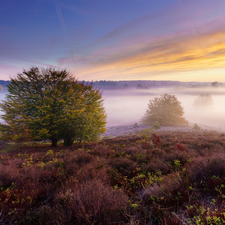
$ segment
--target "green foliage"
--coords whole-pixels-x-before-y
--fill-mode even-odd
[[[158,121],[161,125],[166,126],[174,126],[188,124],[187,120],[184,117],[184,112],[180,102],[177,99],[175,95],[170,95],[166,94],[159,97],[157,97],[149,101],[148,108],[145,115],[142,119],[142,122],[150,125]]]
[[[29,71],[24,70],[22,73],[18,74],[16,78],[12,79],[8,87],[8,93],[4,102],[0,104],[0,108],[4,113],[1,118],[8,124],[5,125],[1,124],[0,129],[1,139],[17,141],[32,140],[41,140],[50,139],[52,142],[52,146],[56,146],[58,140],[63,139],[65,145],[71,145],[74,140],[84,141],[95,140],[105,131],[106,117],[102,102],[103,102],[100,91],[94,89],[92,85],[87,85],[80,83],[65,70],[58,71],[52,68],[40,69],[36,67],[32,67]]]
[[[52,150],[48,150],[46,154],[48,156],[53,156],[54,152]]]
[[[105,121],[106,117],[104,109],[102,105],[102,102],[101,95],[98,91],[93,89],[91,85],[87,87],[88,88],[84,95],[85,102],[85,106],[82,110],[82,114],[80,114],[77,118],[77,120],[69,121],[68,120],[69,124],[65,123],[64,126],[63,133],[62,131],[62,136],[64,140],[64,145],[68,146],[69,145],[75,141],[93,141],[98,139],[100,134],[105,132],[105,126],[106,122]],[[71,124],[72,126],[69,125]]]
[[[157,121],[156,121],[153,126],[152,128],[155,129],[161,129],[161,126],[159,122]]]
[[[198,124],[194,124],[192,129],[196,131],[200,131],[201,129],[200,125],[199,127]]]

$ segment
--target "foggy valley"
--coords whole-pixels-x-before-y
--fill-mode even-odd
[[[207,129],[225,130],[225,116],[224,118],[225,108],[224,102],[225,94],[225,88],[215,88],[209,87],[207,88],[171,88],[163,89],[163,88],[143,90],[134,89],[126,90],[104,90],[103,95],[104,103],[107,115],[107,126],[132,125],[130,124],[140,123],[141,119],[145,113],[149,100],[164,94],[171,94],[176,95],[181,104],[184,109],[186,119],[189,121],[189,125],[192,126],[195,122],[201,127]],[[201,94],[208,94],[212,97],[213,104],[208,107],[201,105],[196,107],[195,102]]]
[[[190,128],[194,126],[192,125],[196,123],[202,128],[207,129],[211,129],[221,131],[225,131],[225,107],[224,103],[225,95],[225,88],[221,87],[216,88],[210,87],[198,88],[172,87],[170,88],[153,88],[144,90],[140,89],[133,88],[121,90],[103,90],[102,94],[104,102],[104,106],[107,114],[107,123],[106,127],[120,126],[129,125],[140,124],[140,121],[146,111],[149,100],[167,93],[167,94],[171,94],[176,95],[177,99],[180,101],[185,113],[185,118],[188,120]],[[196,107],[195,103],[199,96],[204,94],[208,94],[211,96],[213,104],[205,107],[198,104]],[[0,100],[4,99],[5,95],[4,93],[0,93]]]

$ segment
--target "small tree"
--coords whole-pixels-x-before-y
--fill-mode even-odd
[[[212,109],[213,105],[213,100],[210,94],[201,94],[195,99],[194,103],[194,107],[197,109],[201,109],[200,110],[204,109],[204,110],[208,109]]]
[[[52,142],[52,146],[56,146],[59,139],[64,139],[65,145],[71,145],[75,139],[86,140],[96,139],[99,135],[105,131],[106,117],[102,102],[101,93],[97,90],[93,89],[93,85],[86,85],[80,83],[65,70],[60,71],[50,68],[40,70],[39,68],[34,67],[27,71],[25,70],[14,79],[11,79],[11,82],[8,86],[8,93],[4,102],[0,104],[0,108],[5,114],[1,117],[7,123],[0,126],[1,138],[11,140],[18,141],[30,139],[35,140],[39,140],[50,139]]]
[[[184,117],[184,112],[180,102],[177,99],[175,95],[170,95],[166,94],[159,97],[157,97],[149,101],[148,108],[145,115],[142,119],[142,122],[146,124],[151,125],[155,123],[157,121],[162,125],[166,126],[170,126],[183,125],[188,123],[186,119]]]
[[[219,87],[220,83],[216,81],[210,84],[212,85],[210,86],[215,87]]]

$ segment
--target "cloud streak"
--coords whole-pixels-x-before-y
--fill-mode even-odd
[[[66,38],[69,45],[71,56],[71,58],[75,66],[76,66],[76,63],[74,59],[74,54],[73,47],[69,38],[67,30],[65,24],[61,9],[60,3],[59,0],[55,0],[57,1],[56,8],[56,12],[58,16],[59,20],[63,30],[64,35]]]
[[[200,0],[140,1],[133,0],[127,1],[79,1],[69,0],[65,1],[57,0],[34,0],[34,3],[9,2],[0,4],[0,19],[0,61],[10,65],[21,66],[21,70],[35,64],[45,66],[53,65],[63,69],[67,69],[76,74],[79,79],[91,80],[105,79],[147,79],[177,75],[187,73],[217,69],[222,75],[221,68],[225,68],[223,61],[225,54],[224,46],[225,24],[224,8],[225,4],[224,0],[217,0],[213,2]],[[2,68],[1,73],[8,74],[13,68]]]
[[[225,67],[224,57],[225,59],[225,45],[224,41],[225,31],[222,26],[222,28],[214,30],[209,30],[202,35],[198,35],[195,33],[174,33],[173,35],[169,35],[143,43],[138,42],[125,47],[118,45],[111,48],[105,48],[100,51],[93,53],[92,56],[77,58],[80,63],[84,63],[85,67],[77,71],[83,78],[90,79],[91,77],[102,78],[109,78],[114,76],[116,78],[123,76],[124,78],[134,76],[138,79],[147,79],[156,74],[166,74],[195,71],[196,70],[204,70],[216,68],[221,68]],[[69,60],[65,63],[70,64]]]

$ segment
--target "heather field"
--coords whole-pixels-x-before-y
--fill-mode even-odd
[[[18,144],[1,142],[0,149],[0,224],[144,224],[163,224],[167,225],[186,224],[225,224],[225,218],[225,134],[206,130],[173,131],[144,129],[140,133],[108,139],[93,143],[74,144],[69,148],[59,144],[58,148],[51,148],[49,143],[28,143]]]

